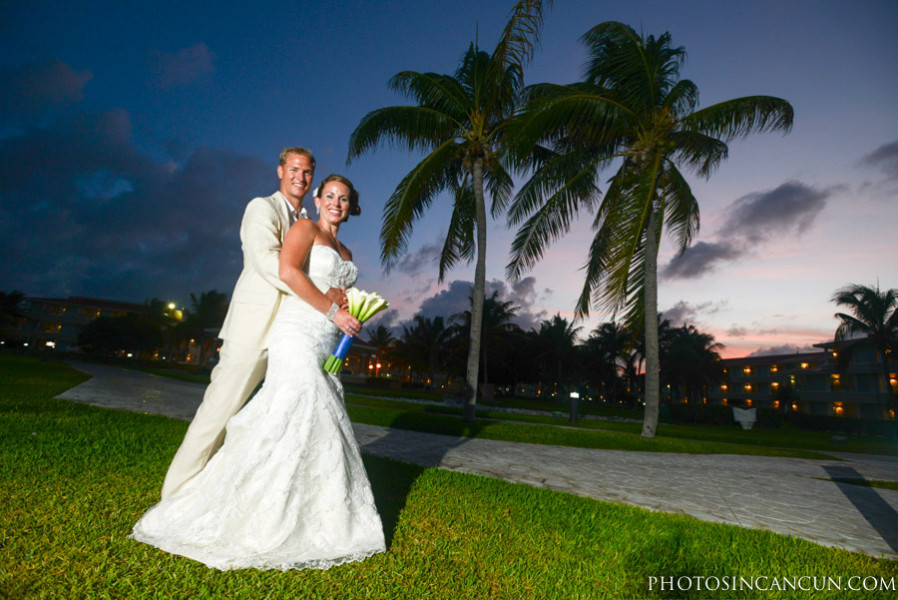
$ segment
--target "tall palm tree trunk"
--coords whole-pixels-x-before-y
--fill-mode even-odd
[[[641,435],[648,438],[655,437],[658,423],[660,399],[659,345],[657,307],[657,249],[658,243],[655,224],[658,212],[652,207],[647,226],[645,245],[645,275],[644,310],[645,348],[646,352],[645,361],[645,410],[643,427]]]
[[[482,321],[485,287],[486,227],[486,216],[483,186],[483,159],[479,157],[474,160],[472,169],[473,187],[476,203],[477,260],[476,261],[472,302],[470,338],[466,372],[466,397],[463,415],[463,421],[469,423],[474,422],[476,417],[476,401],[477,397],[480,353]]]

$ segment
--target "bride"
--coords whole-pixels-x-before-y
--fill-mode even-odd
[[[150,509],[135,525],[130,537],[222,570],[241,568],[280,569],[324,568],[361,559],[386,550],[382,526],[344,402],[343,389],[337,377],[323,372],[322,365],[342,332],[357,336],[362,324],[322,293],[332,287],[350,287],[358,275],[349,250],[336,237],[342,222],[359,213],[358,196],[349,180],[334,174],[324,180],[314,195],[320,220],[299,219],[286,234],[279,262],[279,276],[298,296],[284,298],[270,333],[268,367],[264,384],[254,398],[229,421],[224,445],[200,473],[172,495]]]

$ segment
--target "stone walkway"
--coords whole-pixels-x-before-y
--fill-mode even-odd
[[[355,423],[355,433],[364,452],[412,463],[499,478],[514,482],[657,510],[690,515],[699,519],[761,529],[797,536],[824,545],[898,560],[898,492],[822,480],[817,478],[860,477],[898,481],[898,457],[832,453],[836,460],[817,460],[727,455],[697,455],[596,450],[451,437]],[[201,399],[204,386],[117,368],[79,363],[71,365],[94,377],[58,397],[104,407],[165,415],[189,421]]]

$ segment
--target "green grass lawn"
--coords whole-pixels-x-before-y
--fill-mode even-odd
[[[895,592],[759,592],[666,592],[648,588],[649,577],[716,576],[797,578],[802,576],[898,578],[898,564],[771,533],[703,522],[687,516],[658,513],[466,474],[417,467],[366,455],[365,459],[388,538],[388,552],[365,561],[322,571],[263,572],[251,570],[219,572],[126,538],[133,524],[156,500],[163,475],[188,424],[163,417],[97,408],[51,398],[87,378],[64,366],[0,354],[0,598],[188,598],[307,599],[597,598],[893,598]]]

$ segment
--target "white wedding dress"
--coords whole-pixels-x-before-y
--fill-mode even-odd
[[[228,424],[225,442],[206,467],[175,494],[150,509],[135,525],[131,537],[171,553],[185,556],[221,570],[241,568],[280,569],[324,568],[362,559],[385,550],[384,532],[345,406],[340,381],[321,368],[340,336],[338,328],[304,302],[292,296],[283,300],[270,333],[268,369],[263,387]],[[354,284],[358,269],[328,246],[313,245],[306,271],[319,290]]]

